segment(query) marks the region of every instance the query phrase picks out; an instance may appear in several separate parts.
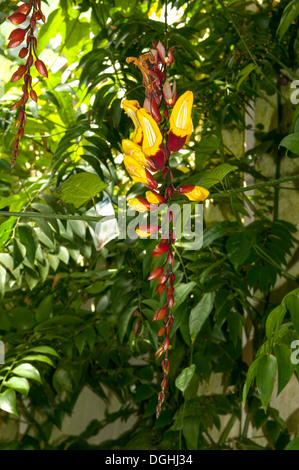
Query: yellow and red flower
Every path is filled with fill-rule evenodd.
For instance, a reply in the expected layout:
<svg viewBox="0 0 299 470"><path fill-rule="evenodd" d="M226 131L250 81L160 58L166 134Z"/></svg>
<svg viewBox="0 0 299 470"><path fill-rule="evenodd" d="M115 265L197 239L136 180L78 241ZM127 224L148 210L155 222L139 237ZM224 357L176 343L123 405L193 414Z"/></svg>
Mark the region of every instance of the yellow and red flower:
<svg viewBox="0 0 299 470"><path fill-rule="evenodd" d="M158 204L162 204L166 202L166 199L161 195L154 191L151 190L146 192L146 199L150 204L154 205Z"/></svg>
<svg viewBox="0 0 299 470"><path fill-rule="evenodd" d="M145 185L153 189L157 189L158 184L149 171L145 168L135 159L133 155L124 155L123 159L126 169L134 182L140 182Z"/></svg>
<svg viewBox="0 0 299 470"><path fill-rule="evenodd" d="M132 198L128 200L128 203L133 210L143 213L150 210L150 204L145 198L137 197L136 198Z"/></svg>
<svg viewBox="0 0 299 470"><path fill-rule="evenodd" d="M167 146L169 150L175 152L179 151L190 137L193 131L193 127L191 117L193 102L193 94L191 91L187 91L179 97L174 106L169 120L170 126L168 137Z"/></svg>
<svg viewBox="0 0 299 470"><path fill-rule="evenodd" d="M161 132L157 123L154 119L144 108L140 108L137 112L137 117L142 129L143 135L142 147L142 151L146 156L151 158L157 171L163 170L165 165L166 159L166 154L163 148L162 144L163 138Z"/></svg>
<svg viewBox="0 0 299 470"><path fill-rule="evenodd" d="M158 232L160 229L161 228L157 225L151 224L140 225L136 230L136 232L140 237L145 238L149 237L153 234Z"/></svg>
<svg viewBox="0 0 299 470"><path fill-rule="evenodd" d="M152 161L149 157L146 157L142 151L140 146L132 141L125 139L122 141L122 145L124 153L128 155L132 155L134 159L142 165L143 165L149 168L153 171L157 171Z"/></svg>
<svg viewBox="0 0 299 470"><path fill-rule="evenodd" d="M137 100L123 100L122 102L122 106L124 109L126 113L132 120L134 124L135 128L132 139L135 143L140 145L142 143L143 137L143 133L137 116L137 112L140 108L140 106Z"/></svg>
<svg viewBox="0 0 299 470"><path fill-rule="evenodd" d="M178 192L187 196L190 201L203 201L209 196L210 192L206 189L202 187L193 185L184 185L179 187L178 188Z"/></svg>

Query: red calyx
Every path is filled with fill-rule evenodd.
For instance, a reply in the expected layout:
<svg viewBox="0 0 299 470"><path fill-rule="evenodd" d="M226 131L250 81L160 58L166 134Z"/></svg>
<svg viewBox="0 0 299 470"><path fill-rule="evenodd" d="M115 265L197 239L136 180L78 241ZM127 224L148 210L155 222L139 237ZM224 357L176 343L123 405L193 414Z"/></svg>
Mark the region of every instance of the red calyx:
<svg viewBox="0 0 299 470"><path fill-rule="evenodd" d="M24 13L16 12L15 12L6 19L10 20L13 24L17 25L22 23L26 21L27 17Z"/></svg>
<svg viewBox="0 0 299 470"><path fill-rule="evenodd" d="M163 254L169 251L170 248L169 245L163 244L159 244L152 252L152 256L154 257L158 257Z"/></svg>
<svg viewBox="0 0 299 470"><path fill-rule="evenodd" d="M162 267L158 267L154 269L148 278L148 280L154 280L159 278L163 273L163 269Z"/></svg>
<svg viewBox="0 0 299 470"><path fill-rule="evenodd" d="M193 191L193 190L195 186L193 185L182 185L184 186L179 186L177 189L177 191L181 194L189 193L189 192Z"/></svg>
<svg viewBox="0 0 299 470"><path fill-rule="evenodd" d="M47 78L48 78L48 72L46 67L44 63L39 59L35 61L35 66L38 72L43 76Z"/></svg>
<svg viewBox="0 0 299 470"><path fill-rule="evenodd" d="M153 316L153 321L158 321L164 318L167 314L167 308L165 307L163 307L159 309L155 312L154 318Z"/></svg>

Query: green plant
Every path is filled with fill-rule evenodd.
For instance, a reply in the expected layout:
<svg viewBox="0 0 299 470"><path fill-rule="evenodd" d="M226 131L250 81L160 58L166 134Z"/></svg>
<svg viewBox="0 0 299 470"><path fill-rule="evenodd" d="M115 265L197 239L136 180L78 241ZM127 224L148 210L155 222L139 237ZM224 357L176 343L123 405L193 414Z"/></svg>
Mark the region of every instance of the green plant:
<svg viewBox="0 0 299 470"><path fill-rule="evenodd" d="M290 220L281 210L283 197L287 192L289 205L296 196L298 143L297 107L290 102L290 83L297 78L297 2L254 2L228 2L205 0L167 2L179 12L172 25L169 12L168 41L176 60L168 70L169 83L176 81L178 97L190 89L193 94L193 136L182 152L172 154L169 161L174 187L202 186L211 193L205 202L203 244L199 251L188 251L177 241L173 243L175 283L168 386L168 397L158 420L155 416L160 383L155 352L159 347L157 336L160 326L151 320L156 311L163 307L159 293L147 280L160 261L150 256L156 245L155 240L113 239L99 251L92 239L99 219L94 207L107 195L116 209L119 195L142 201L144 186L126 179L125 166L119 161L123 142L135 129L122 111L122 100L144 102L144 90L139 70L125 59L142 55L164 35L165 24L148 16L150 9L158 14L165 1L76 1L76 9L70 0L42 5L48 21L39 28L37 53L49 71L48 81L35 83L39 106L33 100L26 106L27 121L14 168L10 169L15 115L10 110L17 92L8 70L1 109L0 202L0 335L6 347L5 364L0 365L2 421L26 422L26 430L11 442L2 444L2 448L63 449L289 449L299 445L270 399L277 371L279 394L298 370L290 360L290 344L298 338L296 250L297 237L296 220ZM117 396L120 408L99 421L93 421L81 435L69 436L54 444L51 438L54 428L61 428L65 416L71 414L80 393L86 386L103 399L103 407L108 406L110 394ZM273 107L271 126L268 119L252 122L255 141L254 148L244 149L243 140L249 124L246 118L263 99ZM89 441L110 423L135 417L134 425L116 439L93 445ZM22 64L13 49L3 48L3 68ZM203 386L217 376L222 377L222 386L203 394ZM254 332L251 356L244 356L244 335ZM1 3L0 21L12 13L9 1ZM6 23L0 41L7 45ZM271 169L265 164L271 154ZM263 435L263 441L254 438L256 434Z"/></svg>

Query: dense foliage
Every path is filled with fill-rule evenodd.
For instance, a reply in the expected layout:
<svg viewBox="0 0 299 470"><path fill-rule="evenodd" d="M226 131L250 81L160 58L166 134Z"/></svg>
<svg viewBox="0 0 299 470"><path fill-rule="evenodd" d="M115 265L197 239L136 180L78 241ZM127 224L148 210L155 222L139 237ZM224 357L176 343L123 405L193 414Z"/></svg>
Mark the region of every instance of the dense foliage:
<svg viewBox="0 0 299 470"><path fill-rule="evenodd" d="M143 187L128 180L121 158L121 142L134 129L121 108L122 98L144 100L144 89L139 71L125 60L143 53L164 36L164 17L157 18L165 2L138 0L68 0L41 2L47 22L37 28L37 54L49 70L48 79L33 71L33 88L39 100L27 102L27 121L15 166L11 168L16 116L10 109L23 91L10 77L23 62L18 56L19 49L7 49L7 39L13 27L5 20L19 5L7 0L1 3L1 64L6 80L1 101L0 210L0 337L5 346L5 364L0 365L0 420L27 423L17 440L2 444L2 448L61 449L284 449L299 446L276 409L269 405L277 374L278 394L299 371L290 359L290 345L299 335L298 279L288 271L295 261L296 226L280 217L280 186L270 181L281 177L281 161L290 161L288 176L298 180L291 163L299 156L298 109L290 100L290 84L297 79L298 59L297 19L299 15L299 1L246 1L198 0L169 2L168 42L174 49L175 62L169 70L169 80L177 80L178 96L190 89L194 93L193 136L185 151L172 156L170 162L176 184L198 184L211 192L204 214L203 247L196 251L185 250L180 241L175 243L175 300L170 355L171 364L166 401L159 419L154 418L161 381L160 361L155 358L159 325L152 322L154 311L162 305L160 297L145 279L158 264L151 256L156 240L115 239L97 251L93 236L97 221L95 205L108 195L116 208L118 196L140 196ZM60 428L66 415L71 414L79 394L86 385L101 398L105 407L112 392L119 400L119 410L100 421L93 421L82 435L68 437L55 446L50 443L54 427ZM240 153L234 150L233 139L241 140L248 129L246 117L259 99L270 100L276 109L275 123L266 128L258 121L254 128L256 147L246 150L242 143ZM116 420L134 417L135 425L117 439L92 446L87 440ZM222 392L204 394L199 391L216 374L222 374ZM244 353L244 338L254 331L251 356ZM262 444L248 435L249 424L264 439ZM252 195L243 184L251 178L258 185ZM273 292L277 281L283 281L283 294L275 298ZM263 162L271 153L274 164L269 172ZM296 186L283 183L291 195Z"/></svg>

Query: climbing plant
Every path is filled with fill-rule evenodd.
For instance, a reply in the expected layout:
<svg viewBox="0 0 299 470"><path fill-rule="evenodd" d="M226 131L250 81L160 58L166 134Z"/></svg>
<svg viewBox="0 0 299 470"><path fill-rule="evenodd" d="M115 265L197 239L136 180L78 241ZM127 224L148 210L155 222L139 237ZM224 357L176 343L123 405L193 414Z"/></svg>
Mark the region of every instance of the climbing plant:
<svg viewBox="0 0 299 470"><path fill-rule="evenodd" d="M3 78L0 117L0 295L0 338L5 349L0 370L0 418L3 426L14 425L15 433L10 439L0 434L1 448L24 449L272 449L297 448L298 443L270 399L282 392L299 369L291 356L293 345L298 339L298 276L295 271L297 235L296 221L281 211L282 198L297 198L298 170L298 114L294 94L297 78L297 36L298 2L197 0L186 1L32 1L25 2L3 1L0 10ZM120 237L115 230L106 240L100 229L105 219L111 229L113 216L122 224L121 199L126 197L129 209L152 215L152 205L176 203L179 207L189 199L194 210L199 202L203 208L202 247L188 251L185 239L178 239L172 232L174 221L173 211L168 212L169 233L158 241L147 237L162 228L145 223L137 228L136 238ZM103 401L104 419L93 420L82 433L53 440L54 431L62 428L65 416L71 414L84 387L89 387ZM126 426L118 438L91 444L100 431L119 420ZM265 119L248 120L263 102L273 110L271 124ZM244 135L254 133L254 145L246 149ZM112 393L117 398L118 408L111 412L109 406ZM221 386L211 386L221 376ZM134 216L127 215L126 229ZM103 208L109 206L109 219Z"/></svg>

